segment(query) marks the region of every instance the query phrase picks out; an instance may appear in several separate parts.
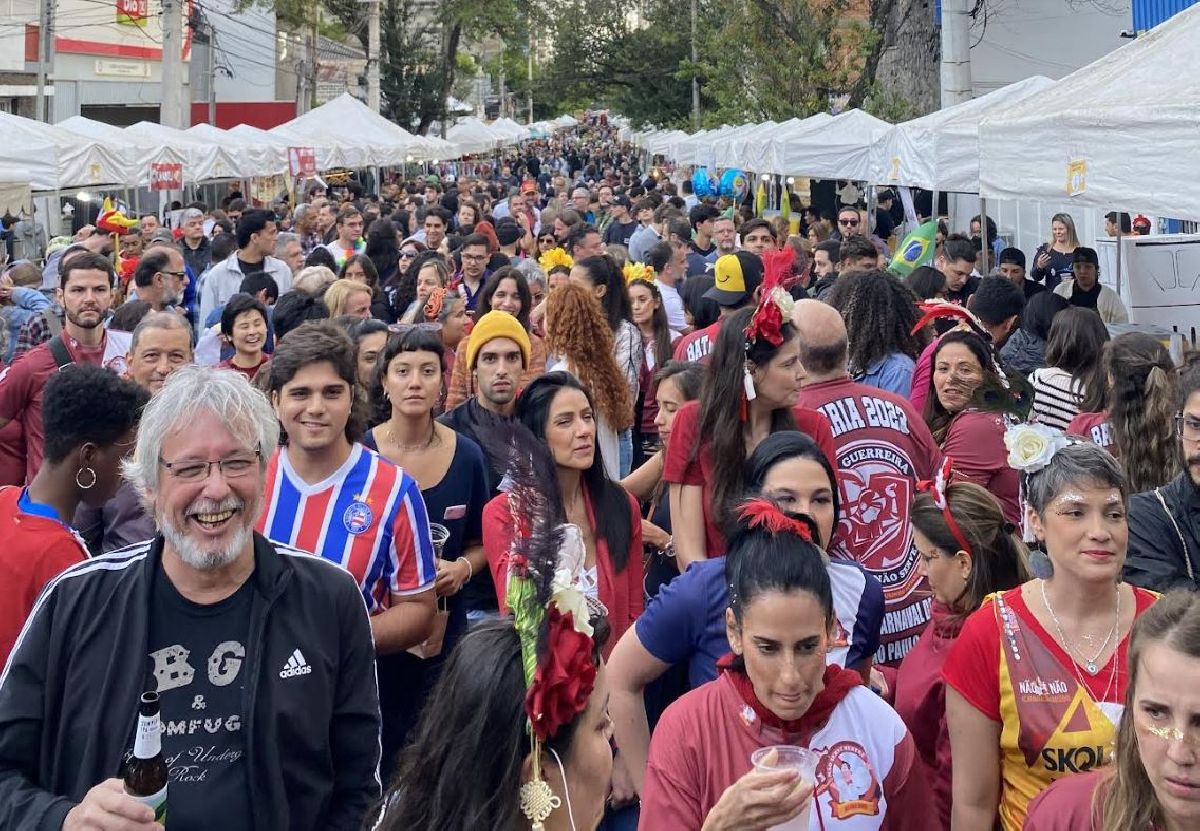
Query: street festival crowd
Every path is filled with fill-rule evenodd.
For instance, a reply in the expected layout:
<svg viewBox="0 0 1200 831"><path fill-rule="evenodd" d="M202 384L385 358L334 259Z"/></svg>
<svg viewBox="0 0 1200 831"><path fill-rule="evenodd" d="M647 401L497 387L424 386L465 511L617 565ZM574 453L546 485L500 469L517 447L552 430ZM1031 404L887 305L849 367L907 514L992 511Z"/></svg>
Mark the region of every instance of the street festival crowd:
<svg viewBox="0 0 1200 831"><path fill-rule="evenodd" d="M0 316L0 825L4 829L153 829L155 812L123 789L142 693L158 693L170 829L952 829L1186 829L1200 824L1200 362L1176 361L1158 338L1109 332L1128 315L1067 214L1056 214L1036 252L1006 247L987 218L967 235L937 232L931 264L893 272L898 199L885 191L873 206L788 204L790 216L761 217L752 194L698 198L691 183L646 165L604 125L585 126L457 172L305 184L293 201L259 205L232 191L216 205L181 204L170 217L106 215L3 271ZM1108 231L1144 232L1142 220L1114 210Z"/></svg>

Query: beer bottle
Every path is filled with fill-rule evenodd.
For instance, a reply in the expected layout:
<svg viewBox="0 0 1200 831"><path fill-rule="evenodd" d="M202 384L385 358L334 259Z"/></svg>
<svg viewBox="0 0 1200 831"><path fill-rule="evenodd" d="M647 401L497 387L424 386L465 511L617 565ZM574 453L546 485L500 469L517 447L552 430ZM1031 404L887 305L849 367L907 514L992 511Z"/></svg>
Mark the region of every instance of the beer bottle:
<svg viewBox="0 0 1200 831"><path fill-rule="evenodd" d="M155 810L155 822L165 825L167 796L168 770L161 748L161 727L159 697L156 692L146 692L141 695L137 731L132 755L126 765L123 777L125 792Z"/></svg>

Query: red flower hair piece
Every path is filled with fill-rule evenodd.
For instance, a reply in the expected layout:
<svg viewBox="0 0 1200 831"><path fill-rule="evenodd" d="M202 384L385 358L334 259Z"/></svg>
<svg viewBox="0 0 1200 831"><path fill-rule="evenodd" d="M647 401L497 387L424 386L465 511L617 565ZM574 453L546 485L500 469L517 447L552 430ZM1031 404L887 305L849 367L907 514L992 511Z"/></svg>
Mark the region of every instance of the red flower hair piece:
<svg viewBox="0 0 1200 831"><path fill-rule="evenodd" d="M743 504L739 511L739 517L749 528L761 528L772 534L788 533L796 535L809 542L813 542L811 530L808 525L800 520L788 516L774 503L765 499L752 499Z"/></svg>
<svg viewBox="0 0 1200 831"><path fill-rule="evenodd" d="M764 277L760 290L760 300L746 331L747 344L752 343L762 338L778 348L783 339L781 330L785 320L784 309L780 306L781 300L776 291L782 292L783 282L790 277L795 257L795 251L790 245L781 250L764 252L762 256L764 267Z"/></svg>
<svg viewBox="0 0 1200 831"><path fill-rule="evenodd" d="M588 700L594 687L596 668L593 658L593 640L587 635L575 630L572 612L561 613L552 603L547 611L546 651L539 662L533 681L526 692L525 707L533 731L538 741L545 742L586 708Z"/></svg>

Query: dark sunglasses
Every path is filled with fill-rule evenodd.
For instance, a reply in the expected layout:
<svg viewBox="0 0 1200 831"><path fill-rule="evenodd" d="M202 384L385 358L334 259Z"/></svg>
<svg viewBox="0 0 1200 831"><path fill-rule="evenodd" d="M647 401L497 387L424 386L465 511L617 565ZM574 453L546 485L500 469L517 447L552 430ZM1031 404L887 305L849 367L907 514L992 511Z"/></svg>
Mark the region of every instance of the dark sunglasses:
<svg viewBox="0 0 1200 831"><path fill-rule="evenodd" d="M839 219L838 221L840 225L843 225L851 227L855 227L860 224L860 220L856 219Z"/></svg>

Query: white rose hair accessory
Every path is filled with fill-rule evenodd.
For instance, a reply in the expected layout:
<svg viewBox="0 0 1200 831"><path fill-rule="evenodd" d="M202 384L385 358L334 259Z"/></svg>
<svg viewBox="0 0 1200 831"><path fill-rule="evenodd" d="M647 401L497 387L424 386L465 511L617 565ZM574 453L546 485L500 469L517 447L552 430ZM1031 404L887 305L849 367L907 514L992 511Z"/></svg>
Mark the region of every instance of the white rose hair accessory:
<svg viewBox="0 0 1200 831"><path fill-rule="evenodd" d="M1005 433L1004 440L1008 454L1007 461L1009 466L1028 476L1041 470L1048 465L1057 451L1070 444L1071 440L1061 431L1042 424L1018 424L1008 427Z"/></svg>

